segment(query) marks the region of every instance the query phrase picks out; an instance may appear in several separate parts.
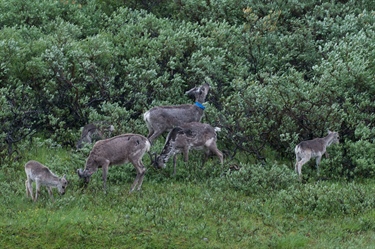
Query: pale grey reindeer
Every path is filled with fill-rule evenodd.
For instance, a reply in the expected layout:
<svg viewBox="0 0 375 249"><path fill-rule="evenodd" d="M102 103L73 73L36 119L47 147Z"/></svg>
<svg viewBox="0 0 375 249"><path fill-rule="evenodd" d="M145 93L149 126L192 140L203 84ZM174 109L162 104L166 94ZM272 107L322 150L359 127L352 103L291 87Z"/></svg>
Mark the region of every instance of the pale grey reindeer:
<svg viewBox="0 0 375 249"><path fill-rule="evenodd" d="M207 82L201 86L195 87L191 89L185 93L189 96L195 97L195 104L169 105L171 106L157 106L144 113L144 121L145 121L149 131L148 138L151 143L159 136L166 131L170 131L173 127L179 126L185 123L194 122L200 122L204 112L205 108L202 103L204 103L210 88L209 84Z"/></svg>
<svg viewBox="0 0 375 249"><path fill-rule="evenodd" d="M80 138L76 144L76 148L79 149L83 147L84 143L86 143L90 144L99 140L106 139L104 138L109 138L114 130L114 126L112 125L101 125L98 123L92 123L85 125L83 128L82 133Z"/></svg>
<svg viewBox="0 0 375 249"><path fill-rule="evenodd" d="M108 170L109 166L122 164L131 162L137 171L137 175L133 184L131 187L130 192L131 192L138 186L137 190L140 191L146 169L142 163L142 159L145 153L149 151L151 145L147 138L141 135L135 134L123 134L114 137L96 142L93 147L87 159L85 169L78 169L77 172L79 177L84 179L86 183L88 183L92 174L96 172L98 168L102 168L103 189L106 190L106 183Z"/></svg>
<svg viewBox="0 0 375 249"><path fill-rule="evenodd" d="M211 152L216 155L219 159L221 164L223 164L223 154L217 147L216 140L217 142L217 135L216 131L220 131L220 128L216 127L215 128L208 124L197 122L190 122L179 126L172 129L167 136L165 144L160 155L156 159L154 163L156 168L165 168L165 165L169 158L173 156L174 175L176 172L176 157L178 153L182 153L184 157L184 161L188 163L188 154L190 149L200 150L204 149L206 153L206 157Z"/></svg>
<svg viewBox="0 0 375 249"><path fill-rule="evenodd" d="M61 178L52 173L50 169L37 161L32 160L25 163L25 170L27 178L25 183L26 189L26 195L31 197L33 201L37 201L38 195L40 191L40 186L46 186L49 194L52 200L54 200L52 190L52 188L57 188L59 193L64 196L68 182L65 177L65 175ZM34 180L36 184L36 192L34 198L32 183Z"/></svg>
<svg viewBox="0 0 375 249"><path fill-rule="evenodd" d="M322 157L326 152L327 147L333 144L339 144L339 133L328 130L328 136L321 138L316 138L312 140L303 141L295 147L295 151L296 159L295 170L299 177L300 182L302 179L302 166L306 163L312 158L316 158L316 163L317 173L319 176L319 165Z"/></svg>

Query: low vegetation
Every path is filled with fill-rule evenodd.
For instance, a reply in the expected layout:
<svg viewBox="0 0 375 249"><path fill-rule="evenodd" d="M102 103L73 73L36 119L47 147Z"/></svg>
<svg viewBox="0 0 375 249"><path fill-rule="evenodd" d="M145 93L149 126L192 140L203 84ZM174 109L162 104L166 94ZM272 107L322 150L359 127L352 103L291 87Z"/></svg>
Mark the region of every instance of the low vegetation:
<svg viewBox="0 0 375 249"><path fill-rule="evenodd" d="M216 157L208 161L204 168L200 170L200 152L193 152L188 165L179 160L177 173L174 177L172 163L163 170L157 170L149 166L142 189L129 194L129 187L134 178L135 172L131 164L109 168L107 191L103 191L100 171L94 174L89 185L86 189L74 170L85 164L83 155L73 151L44 146L40 147L33 147L24 151L25 156L17 162L2 166L0 187L2 198L0 209L2 216L0 224L0 243L2 248L87 248L92 247L115 248L364 248L372 246L375 241L373 235L375 228L375 198L372 190L375 183L371 181L363 182L327 181L314 179L316 173L312 163L309 181L300 184L292 166L267 162L263 165L239 164L239 171L232 171L216 162ZM26 197L24 182L26 178L23 165L27 158L36 158L60 174L66 174L69 183L65 196L59 196L55 190L55 201L50 200L48 192L43 189L37 203ZM144 163L148 166L150 162L146 155Z"/></svg>

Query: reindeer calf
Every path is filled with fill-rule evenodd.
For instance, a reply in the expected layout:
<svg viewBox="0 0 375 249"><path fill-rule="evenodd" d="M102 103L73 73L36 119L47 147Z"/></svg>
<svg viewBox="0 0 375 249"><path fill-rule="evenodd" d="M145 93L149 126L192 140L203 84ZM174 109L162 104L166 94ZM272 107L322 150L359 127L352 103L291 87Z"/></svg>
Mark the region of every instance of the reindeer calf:
<svg viewBox="0 0 375 249"><path fill-rule="evenodd" d="M37 200L39 191L40 191L40 186L46 186L49 194L52 200L54 200L52 190L52 188L57 188L60 194L65 194L66 188L68 183L65 177L65 175L61 178L52 173L49 168L36 161L31 160L25 164L25 170L27 178L25 183L27 196L31 196L31 198L35 201ZM36 184L36 188L35 199L33 195L33 190L32 183L34 180Z"/></svg>
<svg viewBox="0 0 375 249"><path fill-rule="evenodd" d="M197 122L190 122L192 123L187 123L174 128L170 131L167 137L166 142L162 151L160 155L156 159L154 163L156 168L164 168L167 166L165 164L171 156L173 156L174 174L176 173L176 157L178 153L182 153L184 156L184 161L187 162L188 160L188 155L190 148L198 150L205 149L207 155L211 152L218 156L220 160L221 164L223 164L223 154L217 147L216 140L217 142L217 136L216 131L220 130L218 127L214 128L210 125Z"/></svg>
<svg viewBox="0 0 375 249"><path fill-rule="evenodd" d="M321 138L316 138L312 140L303 141L295 147L296 162L295 167L295 171L299 176L299 180L302 181L302 175L301 171L304 164L308 162L312 158L316 158L316 163L317 173L319 176L319 164L323 155L326 153L326 148L332 144L336 144L339 143L339 134L336 132L332 132L328 129L328 136Z"/></svg>

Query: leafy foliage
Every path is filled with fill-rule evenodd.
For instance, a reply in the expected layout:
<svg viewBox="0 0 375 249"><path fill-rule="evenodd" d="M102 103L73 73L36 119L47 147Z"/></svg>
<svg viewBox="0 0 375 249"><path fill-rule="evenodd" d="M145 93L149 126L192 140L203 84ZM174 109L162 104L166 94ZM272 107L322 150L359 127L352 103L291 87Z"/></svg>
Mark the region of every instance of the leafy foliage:
<svg viewBox="0 0 375 249"><path fill-rule="evenodd" d="M108 176L107 192L103 192L101 173L95 172L88 186L84 187L76 174L76 169L82 167L91 148L85 148L79 151L68 151L60 146L51 139L33 139L32 143L21 141L19 146L24 157L17 162L3 164L0 173L0 188L2 199L0 210L3 217L0 222L0 239L3 248L25 247L68 248L100 246L105 247L123 247L125 242L127 247L138 248L163 248L167 247L190 248L232 248L235 244L237 248L296 247L323 248L335 248L349 245L356 248L369 247L374 243L374 213L373 180L365 182L330 182L326 181L300 184L287 167L271 164L262 166L242 163L240 171L226 172L213 162L209 162L204 169L198 169L199 160L193 153L188 167L183 167L183 163L179 163L176 178L167 173L168 169L163 172L148 168L141 192L128 193L128 189L135 176L134 168L129 164L111 167ZM36 159L46 165L59 176L65 173L69 183L65 195L59 197L54 189L55 202L51 201L47 192L43 187L36 203L25 196L25 181L24 164L29 158ZM144 163L148 165L147 156Z"/></svg>
<svg viewBox="0 0 375 249"><path fill-rule="evenodd" d="M75 145L80 127L92 121L107 121L115 124L117 135L124 132L147 133L141 114L155 105L191 103L182 93L207 80L213 87L208 99L206 116L203 121L224 128L219 142L233 160L239 152L244 152L260 162L267 161L270 150L278 153L277 160L293 160L293 148L299 141L324 136L327 129L339 131L343 145L335 148L327 174L350 178L372 176L372 162L364 152L372 150L372 138L364 135L358 126L372 128L374 121L374 50L373 46L375 18L373 6L366 1L275 1L271 3L260 1L134 1L47 1L23 4L13 0L0 3L1 50L0 59L1 122L0 143L1 155L14 156L18 142L35 134L51 139L68 148Z"/></svg>
<svg viewBox="0 0 375 249"><path fill-rule="evenodd" d="M275 191L279 191L287 188L296 181L295 175L284 165L283 166L273 165L239 165L240 169L234 172L228 171L228 174L226 175L227 183L229 187L242 192L248 195L260 194L267 195Z"/></svg>

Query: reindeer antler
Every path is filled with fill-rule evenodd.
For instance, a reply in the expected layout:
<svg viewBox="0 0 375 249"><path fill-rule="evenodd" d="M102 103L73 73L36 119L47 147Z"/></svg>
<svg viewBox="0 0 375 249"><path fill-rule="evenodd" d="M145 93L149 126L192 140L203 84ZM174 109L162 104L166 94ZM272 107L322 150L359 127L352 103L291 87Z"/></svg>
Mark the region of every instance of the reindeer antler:
<svg viewBox="0 0 375 249"><path fill-rule="evenodd" d="M155 166L153 167L157 168L156 163L157 154L156 152L150 153L152 152L148 152L148 154L150 157L150 166Z"/></svg>

